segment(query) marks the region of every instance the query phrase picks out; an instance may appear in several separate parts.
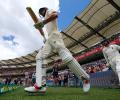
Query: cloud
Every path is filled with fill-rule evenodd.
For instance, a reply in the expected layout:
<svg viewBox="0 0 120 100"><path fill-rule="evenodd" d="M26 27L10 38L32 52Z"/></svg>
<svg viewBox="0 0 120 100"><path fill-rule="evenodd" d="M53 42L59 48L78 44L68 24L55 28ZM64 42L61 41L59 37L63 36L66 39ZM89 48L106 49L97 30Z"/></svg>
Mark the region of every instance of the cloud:
<svg viewBox="0 0 120 100"><path fill-rule="evenodd" d="M10 36L5 36L1 37L4 39L2 40L9 41L13 41L15 37L12 35L8 35Z"/></svg>
<svg viewBox="0 0 120 100"><path fill-rule="evenodd" d="M59 10L59 0L11 0L1 0L0 3L0 23L0 50L1 48L0 56L0 60L13 58L22 56L33 52L34 51L39 49L43 44L42 36L40 34L33 26L33 22L26 10L27 5L28 6L32 7L35 12L37 15L38 17L38 10L40 7L47 6L47 7L55 10Z"/></svg>
<svg viewBox="0 0 120 100"><path fill-rule="evenodd" d="M15 46L19 45L19 43L15 41L14 42L15 36L11 35L8 35L4 36L6 35L2 36L3 41L5 41L9 43L10 43L11 46Z"/></svg>

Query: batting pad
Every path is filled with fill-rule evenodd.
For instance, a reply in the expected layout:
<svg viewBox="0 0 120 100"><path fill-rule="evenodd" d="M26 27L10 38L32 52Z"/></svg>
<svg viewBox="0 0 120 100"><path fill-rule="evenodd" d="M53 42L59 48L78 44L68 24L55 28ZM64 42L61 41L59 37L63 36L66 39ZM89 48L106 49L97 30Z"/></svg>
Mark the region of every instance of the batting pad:
<svg viewBox="0 0 120 100"><path fill-rule="evenodd" d="M89 79L89 75L87 74L76 60L75 57L74 59L72 55L67 48L63 48L65 49L60 49L59 54L65 64L67 64L67 65L71 70L72 71L73 71L75 75L79 78L81 78L82 75L85 79Z"/></svg>
<svg viewBox="0 0 120 100"><path fill-rule="evenodd" d="M73 71L76 76L80 79L82 75L85 79L89 79L90 77L83 69L80 65L76 60L74 57L73 60L71 60L68 64L67 62L68 67L72 70L70 71Z"/></svg>

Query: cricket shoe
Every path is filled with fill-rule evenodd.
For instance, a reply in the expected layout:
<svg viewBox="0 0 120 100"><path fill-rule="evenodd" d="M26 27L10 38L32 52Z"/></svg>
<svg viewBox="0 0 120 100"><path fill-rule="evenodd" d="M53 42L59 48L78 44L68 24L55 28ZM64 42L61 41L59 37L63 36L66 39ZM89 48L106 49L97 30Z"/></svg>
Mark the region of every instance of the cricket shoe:
<svg viewBox="0 0 120 100"><path fill-rule="evenodd" d="M85 93L89 92L90 88L90 81L88 80L83 80L83 90Z"/></svg>
<svg viewBox="0 0 120 100"><path fill-rule="evenodd" d="M46 85L47 84L45 84L40 87L38 87L35 83L35 85L30 87L26 87L24 90L27 92L32 93L46 93L47 88Z"/></svg>

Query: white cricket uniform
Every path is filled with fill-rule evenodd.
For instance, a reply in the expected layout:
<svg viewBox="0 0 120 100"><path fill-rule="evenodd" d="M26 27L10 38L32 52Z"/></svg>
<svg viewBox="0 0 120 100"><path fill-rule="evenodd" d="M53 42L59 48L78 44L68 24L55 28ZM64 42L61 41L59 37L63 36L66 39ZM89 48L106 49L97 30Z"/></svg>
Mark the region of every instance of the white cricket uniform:
<svg viewBox="0 0 120 100"><path fill-rule="evenodd" d="M120 52L120 46L119 46L115 44L111 44L113 45L109 45L108 47L103 48L103 54L105 58L107 63L111 65L111 67L116 74L117 74L119 79L119 84L120 82L120 55L119 50Z"/></svg>
<svg viewBox="0 0 120 100"><path fill-rule="evenodd" d="M81 75L82 76L86 79L89 79L89 75L85 72L76 60L76 58L75 60L69 51L65 46L63 41L61 33L58 30L57 23L57 19L56 19L50 22L45 25L46 27L46 29L48 33L48 38L43 48L41 49L43 50L40 50L36 57L36 84L39 86L43 85L42 84L42 77L45 76L46 76L46 68L47 67L43 66L47 64L45 60L51 52L51 51L56 50L59 54L64 63L66 63L71 70L72 71L76 74L76 77L77 75L79 79ZM45 17L45 19L48 18L53 11L54 10L47 10Z"/></svg>

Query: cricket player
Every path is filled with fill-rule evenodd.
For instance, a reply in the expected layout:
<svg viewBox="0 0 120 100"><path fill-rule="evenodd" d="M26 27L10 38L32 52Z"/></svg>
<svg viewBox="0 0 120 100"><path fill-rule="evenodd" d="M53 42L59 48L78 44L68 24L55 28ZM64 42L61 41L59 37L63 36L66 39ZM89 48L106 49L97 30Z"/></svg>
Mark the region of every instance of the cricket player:
<svg viewBox="0 0 120 100"><path fill-rule="evenodd" d="M112 66L111 67L118 77L119 81L119 86L120 84L120 55L119 50L120 52L120 46L117 45L112 43L109 44L109 42L107 42L104 44L103 53L103 54L107 63L106 65L108 66Z"/></svg>
<svg viewBox="0 0 120 100"><path fill-rule="evenodd" d="M46 68L47 62L46 64L46 59L51 52L51 51L56 50L63 61L74 73L77 77L83 80L83 90L86 92L88 92L90 88L90 80L89 82L90 77L83 69L80 65L72 55L68 49L66 48L62 38L62 36L60 32L58 30L57 22L58 14L57 12L53 10L49 10L48 8L44 7L42 8L40 8L39 11L40 16L44 17L43 21L41 22L39 22L34 25L36 29L43 28L45 26L48 33L48 38L46 42L45 43L44 47L39 52L36 57L36 84L34 86L30 87L26 87L25 90L25 91L30 92L46 92L46 85L45 81L46 75Z"/></svg>

